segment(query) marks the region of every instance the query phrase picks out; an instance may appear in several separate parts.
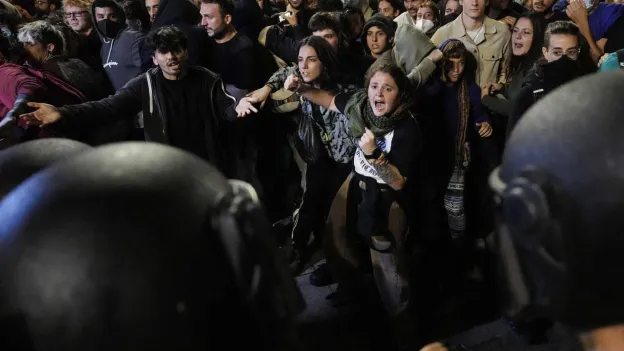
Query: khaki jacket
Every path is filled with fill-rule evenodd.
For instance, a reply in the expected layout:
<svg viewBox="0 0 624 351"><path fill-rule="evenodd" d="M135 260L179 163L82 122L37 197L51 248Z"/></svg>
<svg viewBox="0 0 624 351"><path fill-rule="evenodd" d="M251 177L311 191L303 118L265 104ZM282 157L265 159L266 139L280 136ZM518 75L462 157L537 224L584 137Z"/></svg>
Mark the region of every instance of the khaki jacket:
<svg viewBox="0 0 624 351"><path fill-rule="evenodd" d="M486 17L484 23L484 34L478 35L476 44L466 32L462 19L462 14L457 19L438 29L432 38L433 43L439 47L443 42L449 39L457 39L463 42L466 47L476 57L478 64L476 78L476 83L480 86L490 83L498 83L505 84L507 77L512 52L511 49L511 34L507 27L507 25Z"/></svg>

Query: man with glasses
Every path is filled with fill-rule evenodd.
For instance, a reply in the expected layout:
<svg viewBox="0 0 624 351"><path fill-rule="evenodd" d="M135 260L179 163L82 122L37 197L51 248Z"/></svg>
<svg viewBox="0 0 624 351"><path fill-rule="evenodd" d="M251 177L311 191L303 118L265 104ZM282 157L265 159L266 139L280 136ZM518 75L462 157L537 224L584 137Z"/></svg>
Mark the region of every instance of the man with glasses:
<svg viewBox="0 0 624 351"><path fill-rule="evenodd" d="M72 30L79 34L81 39L78 48L78 58L98 72L104 73L99 53L102 45L99 37L97 33L94 29L93 21L90 12L92 1L88 0L63 0L63 11L66 22Z"/></svg>
<svg viewBox="0 0 624 351"><path fill-rule="evenodd" d="M580 52L579 41L580 32L578 26L569 21L557 21L548 25L545 34L544 42L542 51L544 58L536 62L534 71L526 77L521 90L514 101L508 124L508 135L525 112L539 99L553 90L581 75L581 70L577 60Z"/></svg>

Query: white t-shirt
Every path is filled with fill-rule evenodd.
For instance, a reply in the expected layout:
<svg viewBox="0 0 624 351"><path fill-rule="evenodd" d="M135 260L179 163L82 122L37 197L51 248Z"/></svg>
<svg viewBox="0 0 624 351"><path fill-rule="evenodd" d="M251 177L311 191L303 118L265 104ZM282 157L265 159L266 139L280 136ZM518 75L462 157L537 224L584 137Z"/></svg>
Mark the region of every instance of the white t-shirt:
<svg viewBox="0 0 624 351"><path fill-rule="evenodd" d="M355 154L354 159L355 172L359 174L364 176L373 178L380 184L386 184L378 175L377 171L374 169L366 159L364 154L362 150L358 147ZM391 149L392 141L394 134L394 130L384 136L385 142L385 146L382 151L389 155Z"/></svg>

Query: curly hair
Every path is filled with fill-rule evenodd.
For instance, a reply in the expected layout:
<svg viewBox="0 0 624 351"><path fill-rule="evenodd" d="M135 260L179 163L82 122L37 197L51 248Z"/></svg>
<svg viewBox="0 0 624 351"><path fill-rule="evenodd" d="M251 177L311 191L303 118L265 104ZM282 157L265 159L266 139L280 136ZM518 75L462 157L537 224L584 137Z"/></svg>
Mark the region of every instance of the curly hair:
<svg viewBox="0 0 624 351"><path fill-rule="evenodd" d="M91 7L93 3L93 0L63 0L63 7L71 6L72 7L86 8L90 13L91 11Z"/></svg>

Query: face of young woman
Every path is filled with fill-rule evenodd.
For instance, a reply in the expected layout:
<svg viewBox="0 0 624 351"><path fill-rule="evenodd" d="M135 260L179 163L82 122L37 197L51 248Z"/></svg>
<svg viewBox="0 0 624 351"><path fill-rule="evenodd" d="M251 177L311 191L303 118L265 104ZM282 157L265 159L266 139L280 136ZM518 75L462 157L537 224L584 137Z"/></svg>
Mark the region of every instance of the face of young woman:
<svg viewBox="0 0 624 351"><path fill-rule="evenodd" d="M309 83L314 81L321 77L324 67L319 59L315 50L310 46L302 46L299 52L298 63L299 71L303 78L304 82Z"/></svg>
<svg viewBox="0 0 624 351"><path fill-rule="evenodd" d="M381 72L377 72L371 77L368 89L368 97L374 114L379 117L380 116L388 115L392 114L399 104L399 90L395 81L391 75Z"/></svg>
<svg viewBox="0 0 624 351"><path fill-rule="evenodd" d="M465 66L464 58L450 58L448 64L449 66L447 72L447 77L450 82L454 83L458 82L461 78L463 74Z"/></svg>
<svg viewBox="0 0 624 351"><path fill-rule="evenodd" d="M527 18L520 18L516 23L513 29L512 36L512 50L514 56L522 56L527 55L531 47L533 39L533 26L531 21Z"/></svg>

